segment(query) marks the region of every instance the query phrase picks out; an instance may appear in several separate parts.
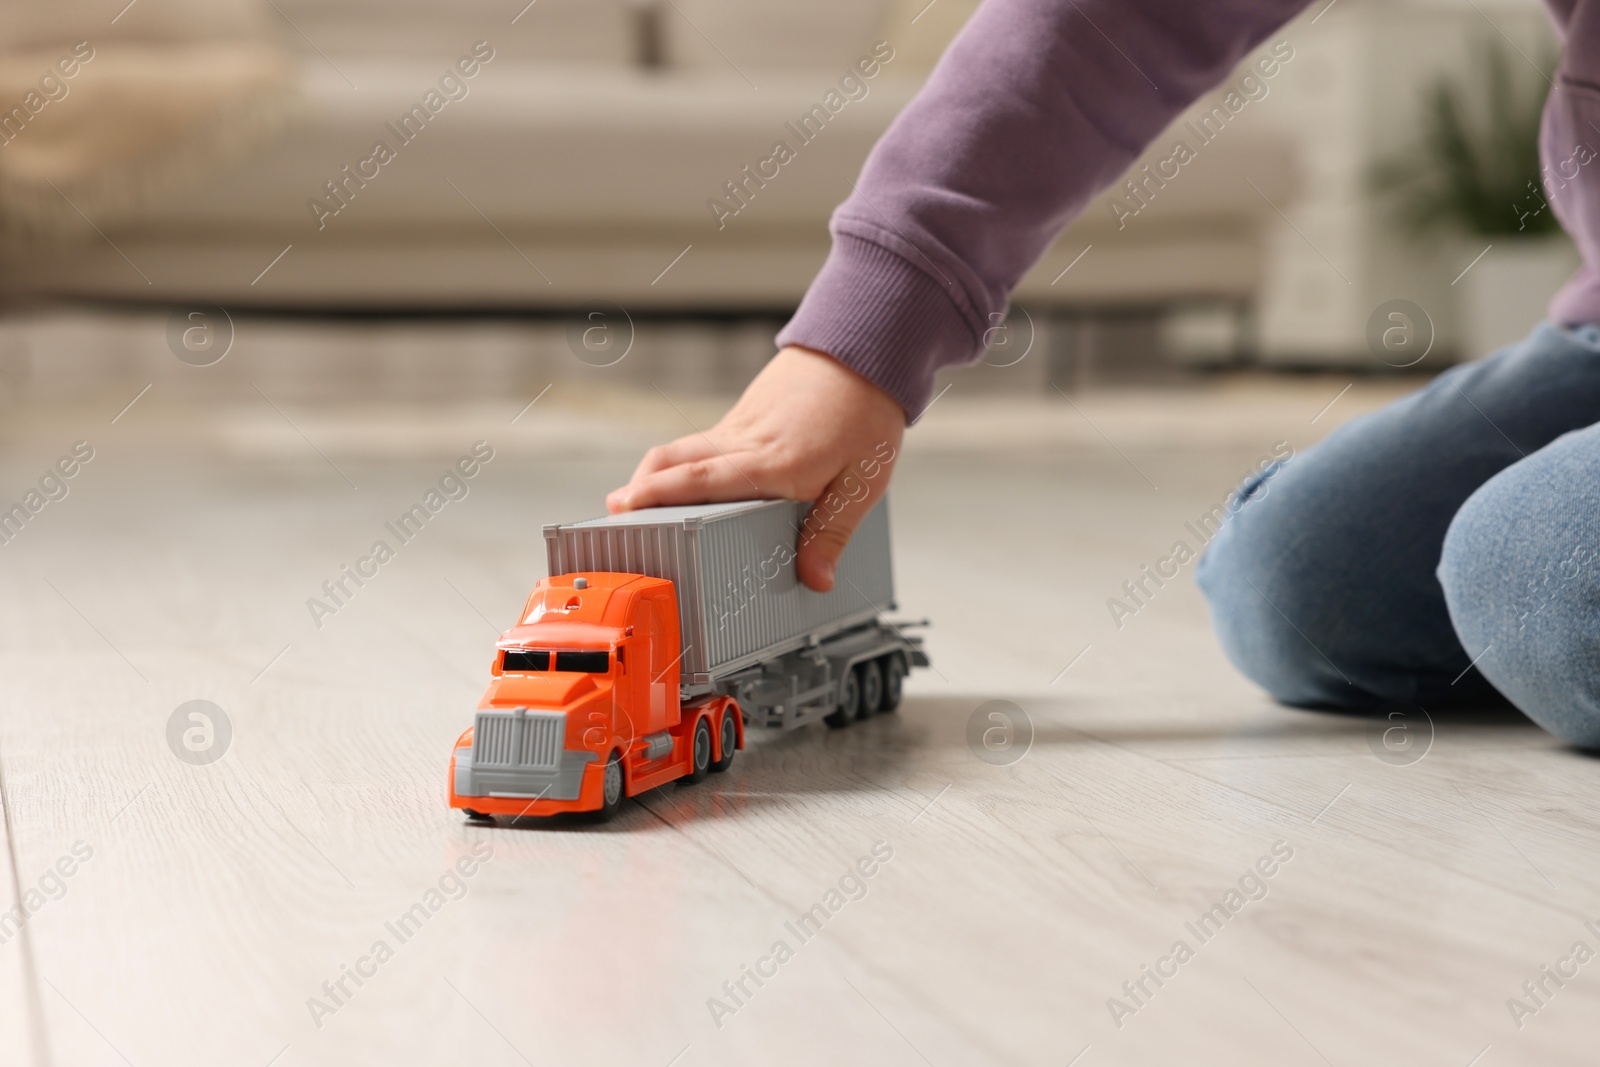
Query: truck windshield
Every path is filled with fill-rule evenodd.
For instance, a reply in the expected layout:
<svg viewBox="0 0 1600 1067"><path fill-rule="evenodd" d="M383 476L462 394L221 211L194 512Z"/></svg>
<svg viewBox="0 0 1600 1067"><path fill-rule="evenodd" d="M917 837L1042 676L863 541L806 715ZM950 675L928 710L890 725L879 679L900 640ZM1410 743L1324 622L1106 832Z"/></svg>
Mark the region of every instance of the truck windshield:
<svg viewBox="0 0 1600 1067"><path fill-rule="evenodd" d="M556 651L507 649L504 654L502 670L512 672L542 672L552 669L551 660L554 656L554 671L596 673L606 673L609 669L609 653L605 651Z"/></svg>

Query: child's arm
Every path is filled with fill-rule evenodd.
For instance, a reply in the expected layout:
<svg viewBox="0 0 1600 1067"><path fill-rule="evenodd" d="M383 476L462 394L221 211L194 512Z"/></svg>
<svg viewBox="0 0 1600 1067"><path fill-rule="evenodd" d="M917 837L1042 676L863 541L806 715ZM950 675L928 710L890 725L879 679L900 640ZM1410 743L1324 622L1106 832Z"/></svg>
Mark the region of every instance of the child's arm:
<svg viewBox="0 0 1600 1067"><path fill-rule="evenodd" d="M630 482L607 498L612 509L762 496L809 498L843 481L881 440L898 449L899 423L913 421L929 403L935 371L979 356L985 330L1003 315L1011 289L1092 196L1115 179L1184 106L1221 81L1241 58L1308 0L987 0L949 48L924 88L873 148L854 193L832 217L833 252L777 342L785 347L711 433L686 437L648 454ZM829 521L836 533L801 547L800 575L814 589L830 586L832 566L854 526L888 485L886 470L871 480L864 495Z"/></svg>

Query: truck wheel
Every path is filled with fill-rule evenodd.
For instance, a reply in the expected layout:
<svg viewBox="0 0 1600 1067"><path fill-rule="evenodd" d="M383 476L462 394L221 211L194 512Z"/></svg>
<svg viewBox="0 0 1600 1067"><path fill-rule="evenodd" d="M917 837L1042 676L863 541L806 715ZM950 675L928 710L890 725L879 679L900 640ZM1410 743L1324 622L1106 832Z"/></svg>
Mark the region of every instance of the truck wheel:
<svg viewBox="0 0 1600 1067"><path fill-rule="evenodd" d="M493 821L493 817L471 809L462 809L464 814L469 821L476 823L489 823Z"/></svg>
<svg viewBox="0 0 1600 1067"><path fill-rule="evenodd" d="M896 652L882 658L883 693L880 707L880 711L889 712L896 710L901 701L906 667L903 654Z"/></svg>
<svg viewBox="0 0 1600 1067"><path fill-rule="evenodd" d="M691 766L688 774L684 776L684 781L691 783L699 782L705 778L710 769L713 751L711 731L706 717L702 716L697 722L692 737Z"/></svg>
<svg viewBox="0 0 1600 1067"><path fill-rule="evenodd" d="M732 764L737 747L738 739L737 724L734 717L739 713L737 707L728 707L722 714L719 729L719 749L721 757L710 764L710 771L719 773L726 771Z"/></svg>
<svg viewBox="0 0 1600 1067"><path fill-rule="evenodd" d="M876 713L882 707L883 689L883 678L878 662L868 661L854 668L859 674L859 686L861 697L860 717L864 719Z"/></svg>
<svg viewBox="0 0 1600 1067"><path fill-rule="evenodd" d="M621 754L614 750L609 757L604 770L602 790L602 805L596 812L597 820L604 821L611 819L620 809L624 794L624 780Z"/></svg>
<svg viewBox="0 0 1600 1067"><path fill-rule="evenodd" d="M861 704L859 679L857 673L853 669L846 672L841 681L840 699L837 709L825 717L827 724L834 728L845 728L858 719Z"/></svg>

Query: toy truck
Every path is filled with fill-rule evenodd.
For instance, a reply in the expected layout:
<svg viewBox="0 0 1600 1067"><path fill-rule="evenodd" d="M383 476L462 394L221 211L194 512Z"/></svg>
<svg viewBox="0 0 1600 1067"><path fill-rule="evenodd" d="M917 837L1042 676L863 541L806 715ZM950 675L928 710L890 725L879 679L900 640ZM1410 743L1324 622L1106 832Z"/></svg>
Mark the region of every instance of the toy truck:
<svg viewBox="0 0 1600 1067"><path fill-rule="evenodd" d="M589 521L544 527L549 576L535 586L516 624L499 637L489 683L471 726L456 742L449 773L450 804L474 820L590 811L609 818L628 797L679 779L694 782L730 766L750 724L794 729L820 718L837 728L898 705L907 670L929 664L920 638L881 618L894 608L886 502L880 501L863 520L839 562L834 589L819 594L798 583L793 560L809 505L791 500L646 509Z"/></svg>

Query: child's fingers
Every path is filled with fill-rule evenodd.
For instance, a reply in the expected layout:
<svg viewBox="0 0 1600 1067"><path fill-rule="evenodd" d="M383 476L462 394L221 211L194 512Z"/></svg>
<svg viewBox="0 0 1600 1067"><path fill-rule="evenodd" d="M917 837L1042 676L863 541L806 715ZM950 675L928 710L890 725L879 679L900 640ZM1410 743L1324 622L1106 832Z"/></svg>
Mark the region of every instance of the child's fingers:
<svg viewBox="0 0 1600 1067"><path fill-rule="evenodd" d="M608 497L608 504L615 510L630 510L648 507L761 499L775 494L763 484L757 457L747 453L739 453L730 457L719 454L683 463L635 479Z"/></svg>
<svg viewBox="0 0 1600 1067"><path fill-rule="evenodd" d="M694 433L662 445L653 447L644 454L632 477L634 481L642 476L658 472L680 464L708 458L719 454L716 446L708 436L702 433Z"/></svg>
<svg viewBox="0 0 1600 1067"><path fill-rule="evenodd" d="M634 491L649 477L682 464L705 460L718 455L716 447L705 435L697 433L651 449L646 452L626 485L616 488L606 496L607 509L614 513L650 505L634 502Z"/></svg>
<svg viewBox="0 0 1600 1067"><path fill-rule="evenodd" d="M888 477L866 480L850 468L846 468L814 502L802 526L796 559L797 574L802 583L813 590L824 592L833 588L837 563L845 547L861 521L887 489Z"/></svg>

